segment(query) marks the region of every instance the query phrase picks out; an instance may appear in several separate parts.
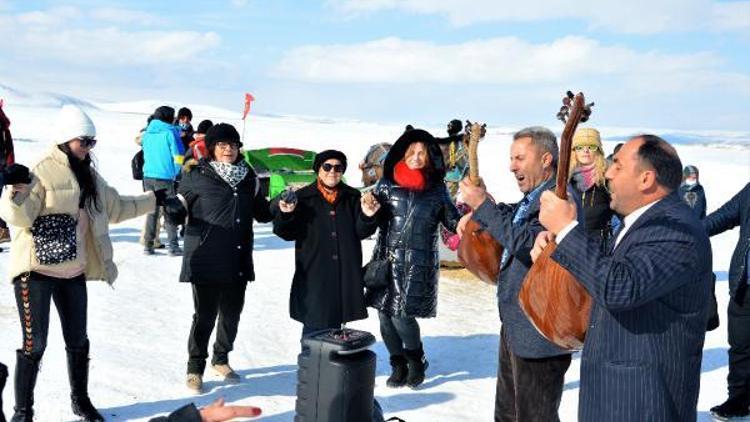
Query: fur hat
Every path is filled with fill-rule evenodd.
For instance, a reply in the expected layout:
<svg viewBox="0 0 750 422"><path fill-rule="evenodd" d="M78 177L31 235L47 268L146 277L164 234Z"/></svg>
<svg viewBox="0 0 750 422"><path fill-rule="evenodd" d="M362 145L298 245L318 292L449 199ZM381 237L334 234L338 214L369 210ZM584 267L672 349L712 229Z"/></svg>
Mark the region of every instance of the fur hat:
<svg viewBox="0 0 750 422"><path fill-rule="evenodd" d="M240 136L236 129L232 125L225 123L220 123L210 127L207 131L205 139L206 147L209 151L213 151L216 143L221 141L225 142L236 143L241 147Z"/></svg>
<svg viewBox="0 0 750 422"><path fill-rule="evenodd" d="M65 104L58 114L54 126L54 131L51 135L55 143L60 144L65 143L73 139L80 137L96 137L96 129L94 123L86 113L78 107L70 104Z"/></svg>
<svg viewBox="0 0 750 422"><path fill-rule="evenodd" d="M572 144L573 147L580 146L597 146L600 152L603 152L601 140L599 131L593 128L589 128L578 128L575 133L573 137Z"/></svg>
<svg viewBox="0 0 750 422"><path fill-rule="evenodd" d="M313 170L317 173L324 162L330 159L334 159L338 160L342 163L344 167L344 171L346 171L347 165L347 159L344 153L340 151L334 150L326 150L316 154L313 165Z"/></svg>

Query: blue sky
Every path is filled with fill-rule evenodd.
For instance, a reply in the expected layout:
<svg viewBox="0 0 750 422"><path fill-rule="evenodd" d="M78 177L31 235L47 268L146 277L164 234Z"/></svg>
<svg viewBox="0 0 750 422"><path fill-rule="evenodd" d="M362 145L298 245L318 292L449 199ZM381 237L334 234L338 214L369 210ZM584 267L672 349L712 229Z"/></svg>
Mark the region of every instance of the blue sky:
<svg viewBox="0 0 750 422"><path fill-rule="evenodd" d="M269 114L298 114L424 125L442 124L452 118L483 120L495 125L518 126L534 124L556 125L553 118L564 90L583 91L596 105L591 125L653 128L750 130L750 1L666 0L582 0L575 2L552 0L498 1L439 0L217 1L0 1L0 83L25 91L49 91L99 100L125 101L154 98L191 104L209 104L240 110L245 90L256 95L255 112Z"/></svg>

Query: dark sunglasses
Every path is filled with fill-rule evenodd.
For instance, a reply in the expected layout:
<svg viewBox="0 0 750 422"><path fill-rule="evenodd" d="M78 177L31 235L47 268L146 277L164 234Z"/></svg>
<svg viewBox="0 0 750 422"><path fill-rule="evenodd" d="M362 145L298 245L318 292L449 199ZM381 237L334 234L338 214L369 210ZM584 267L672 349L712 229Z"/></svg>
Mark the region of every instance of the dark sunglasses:
<svg viewBox="0 0 750 422"><path fill-rule="evenodd" d="M343 173L345 167L341 164L337 164L323 163L321 167L325 172L329 172L332 170L337 173Z"/></svg>
<svg viewBox="0 0 750 422"><path fill-rule="evenodd" d="M92 148L96 145L97 141L94 137L84 136L78 138L82 147L87 148Z"/></svg>

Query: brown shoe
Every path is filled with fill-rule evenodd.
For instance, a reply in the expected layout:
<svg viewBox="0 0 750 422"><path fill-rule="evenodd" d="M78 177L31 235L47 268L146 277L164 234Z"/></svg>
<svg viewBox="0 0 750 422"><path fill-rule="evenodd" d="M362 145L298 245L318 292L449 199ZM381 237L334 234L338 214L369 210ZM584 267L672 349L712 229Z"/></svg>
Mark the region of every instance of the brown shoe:
<svg viewBox="0 0 750 422"><path fill-rule="evenodd" d="M187 379L186 384L189 389L197 393L201 393L203 386L202 375L194 373L187 373Z"/></svg>
<svg viewBox="0 0 750 422"><path fill-rule="evenodd" d="M223 377L225 381L232 383L239 383L241 380L240 376L227 364L212 364L211 366L217 374Z"/></svg>

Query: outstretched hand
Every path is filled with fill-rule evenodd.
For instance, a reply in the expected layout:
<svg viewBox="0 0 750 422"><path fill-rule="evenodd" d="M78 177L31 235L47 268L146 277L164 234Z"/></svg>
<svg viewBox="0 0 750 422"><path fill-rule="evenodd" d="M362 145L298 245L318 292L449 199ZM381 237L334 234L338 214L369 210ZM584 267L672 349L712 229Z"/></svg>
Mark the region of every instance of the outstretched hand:
<svg viewBox="0 0 750 422"><path fill-rule="evenodd" d="M210 405L200 410L201 418L203 422L221 422L230 420L239 417L253 417L261 415L261 409L253 406L225 406L224 399L220 398Z"/></svg>
<svg viewBox="0 0 750 422"><path fill-rule="evenodd" d="M364 195L360 199L362 211L367 217L371 217L375 215L380 209L381 205L372 192L369 192Z"/></svg>

